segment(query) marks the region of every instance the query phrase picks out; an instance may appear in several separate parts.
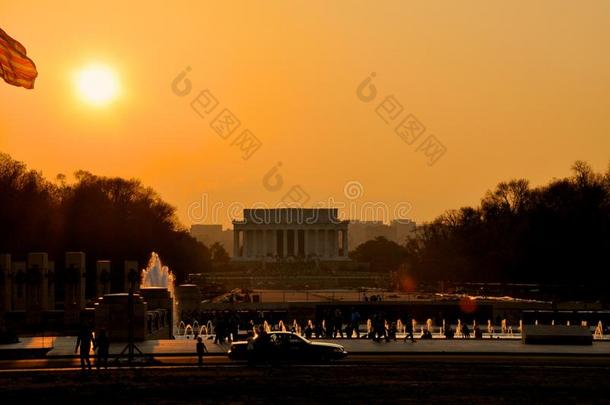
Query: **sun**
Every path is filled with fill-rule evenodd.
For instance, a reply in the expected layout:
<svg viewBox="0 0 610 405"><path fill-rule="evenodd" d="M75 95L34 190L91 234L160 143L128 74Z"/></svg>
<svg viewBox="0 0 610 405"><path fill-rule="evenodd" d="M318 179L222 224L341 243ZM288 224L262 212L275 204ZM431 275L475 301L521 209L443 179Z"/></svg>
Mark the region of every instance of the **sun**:
<svg viewBox="0 0 610 405"><path fill-rule="evenodd" d="M96 106L104 106L112 102L118 97L120 90L120 86L119 79L115 71L107 66L99 64L92 64L84 67L78 71L75 77L75 85L78 93L81 99L89 104Z"/></svg>

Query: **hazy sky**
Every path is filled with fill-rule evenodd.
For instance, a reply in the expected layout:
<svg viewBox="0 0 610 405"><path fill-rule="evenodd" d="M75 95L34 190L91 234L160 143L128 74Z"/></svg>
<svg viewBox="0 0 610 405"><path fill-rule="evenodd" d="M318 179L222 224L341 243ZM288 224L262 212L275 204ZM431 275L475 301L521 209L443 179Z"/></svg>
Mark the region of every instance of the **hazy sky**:
<svg viewBox="0 0 610 405"><path fill-rule="evenodd" d="M390 215L395 207L410 205L409 216L418 221L430 220L447 209L476 204L484 192L503 180L522 176L537 184L566 175L575 159L588 160L596 170L604 170L610 158L610 1L314 1L102 1L14 1L0 0L0 27L24 44L40 71L34 91L0 84L0 149L50 177L83 169L102 175L139 178L177 208L182 223L189 226L193 219L228 224L224 210L216 220L210 211L213 203L250 205L258 201L273 206L296 184L311 197L307 205L332 198L360 207L367 202L387 202ZM93 61L115 69L120 81L120 96L110 104L99 108L82 102L74 90L74 74ZM411 113L426 127L426 132L410 146L393 131L397 124ZM210 127L211 120L226 107L241 121L241 126L225 140ZM446 148L446 152L433 166L417 146L432 133ZM218 107L202 119L189 105L205 88L219 101ZM399 117L387 124L376 112L379 105L390 94L405 108ZM248 128L263 145L245 161L237 139ZM181 98L172 91L172 80L189 65L192 93ZM356 96L357 86L373 71L377 98L367 103ZM263 186L263 177L279 162L283 185L276 191ZM362 185L349 200L344 194L344 186L352 180ZM209 205L206 217L196 205L206 198Z"/></svg>

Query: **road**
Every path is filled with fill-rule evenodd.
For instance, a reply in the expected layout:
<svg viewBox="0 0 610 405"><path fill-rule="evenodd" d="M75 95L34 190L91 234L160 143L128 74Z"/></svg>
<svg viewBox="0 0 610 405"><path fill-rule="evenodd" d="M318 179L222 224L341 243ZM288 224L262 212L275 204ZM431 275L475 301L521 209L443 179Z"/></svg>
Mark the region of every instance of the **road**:
<svg viewBox="0 0 610 405"><path fill-rule="evenodd" d="M459 401L470 403L610 403L610 357L553 356L441 355L383 355L351 356L346 360L326 365L249 366L231 362L224 356L206 357L206 365L199 370L192 357L158 357L154 365L132 369L113 367L107 371L80 373L76 359L0 361L0 393L4 403L40 403L40 398L50 401L98 403L131 403L228 402L255 402L285 400L293 402L427 402L445 403Z"/></svg>
<svg viewBox="0 0 610 405"><path fill-rule="evenodd" d="M394 355L381 354L377 355L357 355L351 354L347 359L320 366L329 367L348 367L372 365L403 365L407 367L424 363L445 364L475 363L480 364L491 364L515 366L538 366L543 365L547 367L591 367L610 368L610 356L565 356L547 355L535 356L495 355L429 354L416 354ZM49 370L62 371L80 371L80 360L76 358L47 358L40 359L0 360L0 373L23 372L32 372ZM160 369L167 368L197 368L197 359L193 356L159 356L148 362L136 360L135 367ZM245 363L232 361L225 356L206 356L204 367L248 367ZM128 368L124 358L118 365L114 359L109 360L111 370ZM301 365L295 364L288 367L315 367L320 365ZM92 364L95 369L95 362L92 356Z"/></svg>

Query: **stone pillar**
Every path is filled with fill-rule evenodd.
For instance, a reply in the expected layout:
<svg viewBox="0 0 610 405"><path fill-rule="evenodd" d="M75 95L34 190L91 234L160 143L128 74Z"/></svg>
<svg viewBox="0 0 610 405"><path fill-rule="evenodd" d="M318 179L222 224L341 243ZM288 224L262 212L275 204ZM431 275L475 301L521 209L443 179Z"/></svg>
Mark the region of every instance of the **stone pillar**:
<svg viewBox="0 0 610 405"><path fill-rule="evenodd" d="M288 233L287 229L285 229L281 232L283 232L283 250L282 257L287 257L288 253Z"/></svg>
<svg viewBox="0 0 610 405"><path fill-rule="evenodd" d="M342 241L344 250L343 253L343 257L348 258L349 250L348 230L346 226L342 231L343 239Z"/></svg>
<svg viewBox="0 0 610 405"><path fill-rule="evenodd" d="M124 281L123 292L128 292L131 285L133 282L134 291L138 291L140 288L141 278L141 274L138 262L131 260L124 260L124 269L123 273L124 277Z"/></svg>
<svg viewBox="0 0 610 405"><path fill-rule="evenodd" d="M66 325L75 325L80 323L80 317L81 311L85 306L85 283L86 267L85 253L81 252L67 252L65 255L65 263L66 267L65 274L65 290L64 313L64 321Z"/></svg>
<svg viewBox="0 0 610 405"><path fill-rule="evenodd" d="M0 254L0 325L2 322L2 317L5 312L11 311L12 286L11 285L11 254Z"/></svg>
<svg viewBox="0 0 610 405"><path fill-rule="evenodd" d="M55 261L48 261L48 288L47 299L48 305L47 303L48 310L55 310L55 286L56 278Z"/></svg>
<svg viewBox="0 0 610 405"><path fill-rule="evenodd" d="M257 230L253 230L249 232L253 233L252 234L252 254L249 256L256 257L258 254L258 232Z"/></svg>
<svg viewBox="0 0 610 405"><path fill-rule="evenodd" d="M265 246L266 248L265 239L265 229L257 231L258 237L258 242L257 247L258 245L257 252L257 256L265 256Z"/></svg>
<svg viewBox="0 0 610 405"><path fill-rule="evenodd" d="M299 245L299 229L297 228L296 227L293 231L294 238L293 241L293 252L295 257L299 257L300 256Z"/></svg>
<svg viewBox="0 0 610 405"><path fill-rule="evenodd" d="M244 230L244 257L248 259L252 256L252 231L250 230Z"/></svg>
<svg viewBox="0 0 610 405"><path fill-rule="evenodd" d="M40 253L29 253L27 261L26 294L26 311L31 312L35 311L39 312L48 310L48 257L47 253L38 252ZM41 318L41 315L34 318Z"/></svg>
<svg viewBox="0 0 610 405"><path fill-rule="evenodd" d="M26 270L26 262L12 262L11 267L12 271L11 275L12 279L11 285L12 289L12 311L24 311L26 304L26 277L27 279Z"/></svg>
<svg viewBox="0 0 610 405"><path fill-rule="evenodd" d="M111 262L108 260L98 260L96 263L96 298L110 293L111 267Z"/></svg>
<svg viewBox="0 0 610 405"><path fill-rule="evenodd" d="M336 229L330 231L331 239L331 257L336 258L338 255L338 232Z"/></svg>
<svg viewBox="0 0 610 405"><path fill-rule="evenodd" d="M241 257L246 258L247 258L248 254L248 231L244 229L244 230L240 231L242 232L242 250Z"/></svg>
<svg viewBox="0 0 610 405"><path fill-rule="evenodd" d="M233 258L236 258L240 256L239 253L239 233L240 231L234 228L233 233Z"/></svg>

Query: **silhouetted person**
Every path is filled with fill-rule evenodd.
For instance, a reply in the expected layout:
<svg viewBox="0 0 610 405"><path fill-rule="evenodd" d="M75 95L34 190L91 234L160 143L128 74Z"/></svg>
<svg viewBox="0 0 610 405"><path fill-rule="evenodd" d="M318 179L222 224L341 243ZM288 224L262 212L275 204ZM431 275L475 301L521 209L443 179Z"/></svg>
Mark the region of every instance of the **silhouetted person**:
<svg viewBox="0 0 610 405"><path fill-rule="evenodd" d="M198 359L198 365L200 368L203 364L203 360L204 354L208 352L207 348L203 342L202 338L198 336L197 341L196 348Z"/></svg>
<svg viewBox="0 0 610 405"><path fill-rule="evenodd" d="M308 323L304 330L304 332L306 339L311 340L313 333L314 332L312 327L311 323Z"/></svg>
<svg viewBox="0 0 610 405"><path fill-rule="evenodd" d="M397 327L395 322L392 322L388 330L388 338L392 340L396 341Z"/></svg>
<svg viewBox="0 0 610 405"><path fill-rule="evenodd" d="M108 366L109 347L110 345L108 337L105 329L101 329L95 339L94 349L97 349L96 358L96 368L99 370L102 365L106 370Z"/></svg>
<svg viewBox="0 0 610 405"><path fill-rule="evenodd" d="M405 343L409 337L410 338L412 343L416 342L415 341L413 333L414 333L412 320L409 318L407 318L407 321L405 325L406 333L404 340Z"/></svg>
<svg viewBox="0 0 610 405"><path fill-rule="evenodd" d="M432 339L432 333L427 329L422 330L421 339Z"/></svg>
<svg viewBox="0 0 610 405"><path fill-rule="evenodd" d="M333 338L336 338L338 333L342 339L343 338L343 334L342 323L343 325L342 313L340 309L336 308L334 312L334 318L333 323L334 327L333 334Z"/></svg>
<svg viewBox="0 0 610 405"><path fill-rule="evenodd" d="M357 310L353 309L351 315L350 323L350 327L355 334L356 334L356 338L360 338L359 329L360 324L361 320L361 316L359 312ZM351 333L350 333L348 337L351 337Z"/></svg>
<svg viewBox="0 0 610 405"><path fill-rule="evenodd" d="M75 349L75 353L77 353L80 346L80 356L81 368L84 372L85 368L85 362L88 369L91 370L90 353L91 348L95 343L92 331L88 326L89 325L84 324L81 328L77 340Z"/></svg>
<svg viewBox="0 0 610 405"><path fill-rule="evenodd" d="M467 325L464 325L462 328L463 339L464 338L469 339L470 337L470 330Z"/></svg>

